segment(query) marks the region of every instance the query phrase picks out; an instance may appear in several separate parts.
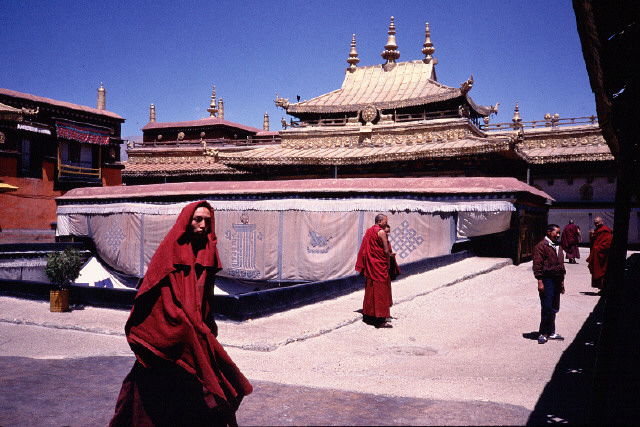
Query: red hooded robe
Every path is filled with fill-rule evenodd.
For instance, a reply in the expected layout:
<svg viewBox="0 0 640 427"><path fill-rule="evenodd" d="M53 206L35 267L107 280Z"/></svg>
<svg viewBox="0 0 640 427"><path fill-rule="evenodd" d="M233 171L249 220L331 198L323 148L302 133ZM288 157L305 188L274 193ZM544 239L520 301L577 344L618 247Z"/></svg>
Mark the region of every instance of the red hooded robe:
<svg viewBox="0 0 640 427"><path fill-rule="evenodd" d="M355 269L366 277L365 295L363 305L363 314L369 316L381 318L390 317L390 310L389 310L391 299L389 275L389 267L385 253L382 240L378 234L383 229L377 224L367 230L363 238L357 258Z"/></svg>
<svg viewBox="0 0 640 427"><path fill-rule="evenodd" d="M603 225L596 229L591 237L591 250L587 260L589 269L593 279L597 280L601 278L605 275L606 271L609 253L612 241L612 230L605 225Z"/></svg>
<svg viewBox="0 0 640 427"><path fill-rule="evenodd" d="M212 286L215 273L221 269L216 243L213 211L207 202L195 202L186 206L181 212L175 224L164 239L153 256L136 297L135 302L125 328L127 340L138 360L124 381L111 425L188 424L205 425L222 421L215 415L225 414L222 422L233 424L235 420L234 414L244 396L252 393L252 386L233 362L205 322L209 315L209 301L205 296ZM194 255L191 239L187 238L192 216L199 206L207 206L211 211L211 230L204 248Z"/></svg>
<svg viewBox="0 0 640 427"><path fill-rule="evenodd" d="M579 228L576 224L572 223L566 225L563 230L561 236L561 244L568 258L580 258L580 255L578 245L580 242L580 232Z"/></svg>

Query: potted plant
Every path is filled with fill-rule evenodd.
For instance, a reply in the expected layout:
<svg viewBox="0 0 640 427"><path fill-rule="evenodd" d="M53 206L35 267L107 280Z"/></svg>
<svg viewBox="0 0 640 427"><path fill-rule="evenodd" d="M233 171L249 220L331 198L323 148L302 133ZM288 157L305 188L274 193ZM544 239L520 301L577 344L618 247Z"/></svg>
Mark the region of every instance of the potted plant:
<svg viewBox="0 0 640 427"><path fill-rule="evenodd" d="M69 310L69 287L72 282L76 280L82 267L83 263L80 252L71 247L67 247L63 252L55 252L47 254L47 264L45 268L45 273L51 283L50 294L50 312L65 312Z"/></svg>

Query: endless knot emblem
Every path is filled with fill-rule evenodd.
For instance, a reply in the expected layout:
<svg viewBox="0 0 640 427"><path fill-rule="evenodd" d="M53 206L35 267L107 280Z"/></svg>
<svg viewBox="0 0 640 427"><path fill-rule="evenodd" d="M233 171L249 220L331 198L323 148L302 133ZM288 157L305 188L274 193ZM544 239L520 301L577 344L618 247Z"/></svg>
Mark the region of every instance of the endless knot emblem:
<svg viewBox="0 0 640 427"><path fill-rule="evenodd" d="M257 224L250 224L248 213L242 213L240 217L240 223L233 223L232 227L234 231L226 230L225 235L226 239L231 240L232 245L231 250L231 268L228 268L227 272L230 276L248 279L254 279L259 278L261 273L256 266L256 240L263 240L262 232L257 229Z"/></svg>
<svg viewBox="0 0 640 427"><path fill-rule="evenodd" d="M362 119L367 123L372 122L377 117L378 113L377 109L372 105L367 105L362 109L361 114Z"/></svg>
<svg viewBox="0 0 640 427"><path fill-rule="evenodd" d="M119 225L117 220L114 219L111 226L105 235L105 237L107 244L112 250L113 252L117 252L121 243L125 238L126 236L120 225Z"/></svg>
<svg viewBox="0 0 640 427"><path fill-rule="evenodd" d="M390 234L390 242L392 247L400 258L404 259L410 255L414 250L424 242L424 238L422 236L418 235L416 230L412 228L407 220L403 220L399 227L392 230Z"/></svg>

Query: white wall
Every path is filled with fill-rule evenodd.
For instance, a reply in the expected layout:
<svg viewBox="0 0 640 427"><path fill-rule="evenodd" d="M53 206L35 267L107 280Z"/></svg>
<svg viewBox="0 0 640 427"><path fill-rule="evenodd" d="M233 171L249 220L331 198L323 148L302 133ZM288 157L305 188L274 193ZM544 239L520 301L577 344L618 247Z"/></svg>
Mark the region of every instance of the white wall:
<svg viewBox="0 0 640 427"><path fill-rule="evenodd" d="M549 185L548 179L533 179L531 184L539 185L541 189L551 196L558 202L580 202L580 188L587 182L586 178L577 178L573 179L573 183L569 184L566 178L557 178L553 180L553 185ZM595 177L590 184L593 189L593 202L614 202L616 185L615 181L610 183L607 177Z"/></svg>

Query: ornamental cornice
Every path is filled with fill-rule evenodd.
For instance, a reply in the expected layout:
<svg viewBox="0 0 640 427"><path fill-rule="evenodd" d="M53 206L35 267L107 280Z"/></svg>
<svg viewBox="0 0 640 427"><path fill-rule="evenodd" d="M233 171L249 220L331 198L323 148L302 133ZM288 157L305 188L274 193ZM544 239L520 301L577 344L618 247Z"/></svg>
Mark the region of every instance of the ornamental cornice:
<svg viewBox="0 0 640 427"><path fill-rule="evenodd" d="M459 127L455 128L446 128L442 130L422 129L391 129L384 131L378 130L370 133L361 131L346 133L302 133L290 134L281 141L281 148L306 149L333 148L354 148L396 146L401 145L410 146L433 143L455 141L463 139L474 139L479 136L467 127Z"/></svg>
<svg viewBox="0 0 640 427"><path fill-rule="evenodd" d="M553 164L557 163L590 162L614 161L613 155L609 152L585 153L571 153L548 155L531 155L521 148L517 146L515 150L517 155L530 164Z"/></svg>
<svg viewBox="0 0 640 427"><path fill-rule="evenodd" d="M545 137L535 138L527 138L518 144L520 147L529 149L540 148L567 148L585 146L607 146L606 142L600 133L586 134L588 135L562 137L558 135L545 135Z"/></svg>
<svg viewBox="0 0 640 427"><path fill-rule="evenodd" d="M211 164L216 163L215 158L217 155L217 150L214 156L141 156L129 157L127 164L136 165L142 165L181 164L192 164L196 165L201 164Z"/></svg>

